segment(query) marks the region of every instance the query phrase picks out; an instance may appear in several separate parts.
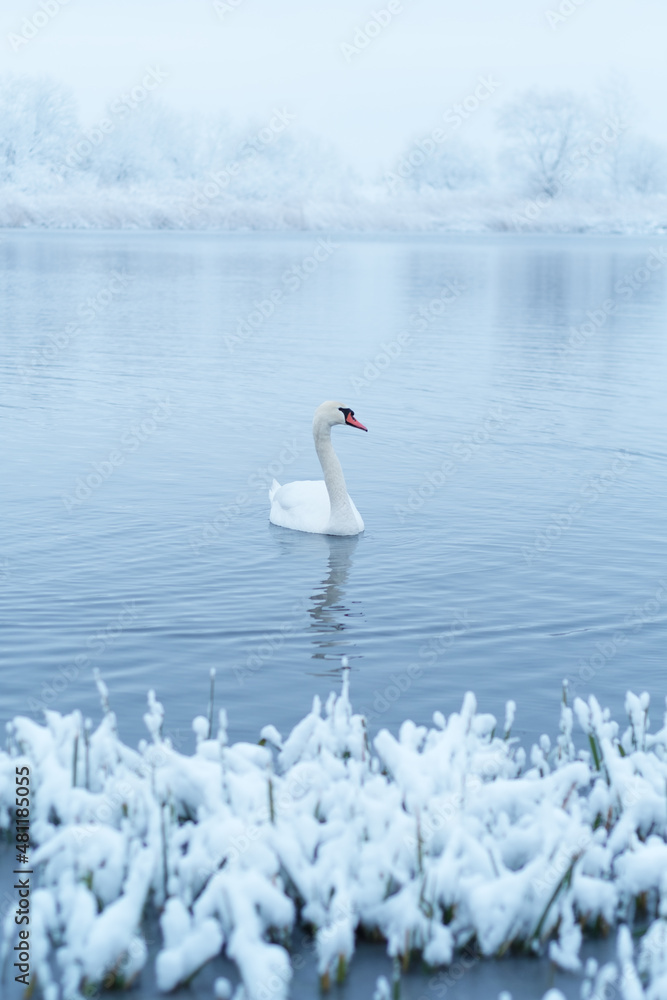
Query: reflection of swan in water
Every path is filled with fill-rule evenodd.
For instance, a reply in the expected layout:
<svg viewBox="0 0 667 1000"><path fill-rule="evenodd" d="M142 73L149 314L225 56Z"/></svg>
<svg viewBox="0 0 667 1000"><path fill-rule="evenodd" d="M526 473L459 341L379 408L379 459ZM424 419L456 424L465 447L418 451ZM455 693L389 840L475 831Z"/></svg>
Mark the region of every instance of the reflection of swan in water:
<svg viewBox="0 0 667 1000"><path fill-rule="evenodd" d="M308 614L310 618L311 641L314 649L311 655L313 659L335 661L335 669L324 671L336 675L340 669L340 655L347 654L350 659L354 658L347 632L353 619L361 616L360 602L348 600L346 592L349 573L353 563L353 552L359 542L359 536L338 536L291 532L283 532L278 529L275 533L285 554L289 552L316 556L319 562L322 556L328 552L327 572L308 600ZM287 563L281 556L281 564L284 570ZM356 604L359 610L353 609Z"/></svg>
<svg viewBox="0 0 667 1000"><path fill-rule="evenodd" d="M331 631L345 629L345 623L340 620L340 614L344 616L349 610L340 603L344 600L345 588L352 563L352 554L358 542L358 536L339 537L327 536L329 548L328 574L311 598L314 604L311 613L313 620L313 626Z"/></svg>

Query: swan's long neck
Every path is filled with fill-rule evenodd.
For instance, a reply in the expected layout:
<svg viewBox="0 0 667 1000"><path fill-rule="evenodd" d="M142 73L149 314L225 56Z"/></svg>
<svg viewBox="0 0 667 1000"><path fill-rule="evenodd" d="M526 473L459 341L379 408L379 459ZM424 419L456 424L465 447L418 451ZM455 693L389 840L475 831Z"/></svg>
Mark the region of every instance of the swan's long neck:
<svg viewBox="0 0 667 1000"><path fill-rule="evenodd" d="M331 442L331 426L327 423L320 423L316 421L313 426L313 432L315 447L323 472L326 486L330 501L332 518L349 517L354 518L341 465Z"/></svg>

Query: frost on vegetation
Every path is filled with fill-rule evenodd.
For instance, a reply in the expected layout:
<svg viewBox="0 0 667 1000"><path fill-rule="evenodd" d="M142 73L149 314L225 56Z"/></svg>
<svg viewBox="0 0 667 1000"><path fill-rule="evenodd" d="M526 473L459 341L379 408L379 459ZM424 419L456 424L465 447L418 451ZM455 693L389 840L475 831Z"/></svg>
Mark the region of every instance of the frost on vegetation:
<svg viewBox="0 0 667 1000"><path fill-rule="evenodd" d="M372 232L377 231L664 233L667 229L667 152L661 144L635 134L625 86L594 103L573 94L527 92L508 104L500 89L498 162L460 137L457 130L470 115L447 112L429 133L411 137L395 161L374 177L361 177L323 141L304 132L290 108L273 108L264 120L236 127L224 113L182 115L164 105L159 87L166 74L152 67L153 84L113 101L97 121L82 126L73 97L60 85L44 77L0 75L0 227L38 227L62 229L149 229Z"/></svg>
<svg viewBox="0 0 667 1000"><path fill-rule="evenodd" d="M666 1000L667 988L667 721L657 733L650 732L648 696L626 695L629 724L623 731L593 697L562 705L559 734L554 742L543 736L527 755L510 733L516 707L510 703L502 730L491 715L479 713L472 693L449 718L435 711L433 728L404 722L396 736L382 729L370 744L364 718L352 711L345 668L341 695L313 701L312 709L285 739L272 725L262 730L261 742L228 744L224 711L216 733L203 716L195 720L192 755L178 753L163 734L164 710L151 691L144 719L150 736L135 751L121 743L104 682L97 680L105 711L96 730L85 729L80 713L46 712L43 726L19 716L9 726L7 751L0 753L0 821L7 830L12 822L14 768L28 764L31 773L34 886L31 972L47 1000L78 996L102 986L126 986L139 976L148 959L144 919L154 909L160 916L161 948L155 961L159 989L173 991L222 953L236 964L242 982L233 995L251 1000L289 996L295 930L314 954L322 987L344 979L360 932L383 942L396 970L391 993L414 952L432 967L452 964L463 950L480 957L499 956L511 949L547 955L558 968L583 975L582 997L604 996L610 982L623 1000ZM581 939L620 924L616 962L581 969ZM14 932L6 923L0 962L5 969ZM220 998L232 994L230 982L219 977L215 989ZM387 997L388 980L380 979L375 996ZM633 944L632 926L645 931Z"/></svg>

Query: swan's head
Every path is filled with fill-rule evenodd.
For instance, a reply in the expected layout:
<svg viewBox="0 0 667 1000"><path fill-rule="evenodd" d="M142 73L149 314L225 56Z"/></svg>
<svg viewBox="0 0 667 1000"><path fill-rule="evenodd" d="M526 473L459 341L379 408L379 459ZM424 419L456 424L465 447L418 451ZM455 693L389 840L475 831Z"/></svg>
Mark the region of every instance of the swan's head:
<svg viewBox="0 0 667 1000"><path fill-rule="evenodd" d="M315 412L314 419L314 428L320 426L333 426L339 424L345 424L362 430L367 432L367 428L356 419L353 410L334 401L327 401L320 405Z"/></svg>

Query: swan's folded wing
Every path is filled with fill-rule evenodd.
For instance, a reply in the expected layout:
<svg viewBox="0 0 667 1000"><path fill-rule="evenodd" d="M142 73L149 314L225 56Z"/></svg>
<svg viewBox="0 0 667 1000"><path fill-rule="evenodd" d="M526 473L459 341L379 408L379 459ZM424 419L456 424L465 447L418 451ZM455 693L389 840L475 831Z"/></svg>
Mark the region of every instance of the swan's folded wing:
<svg viewBox="0 0 667 1000"><path fill-rule="evenodd" d="M285 510L293 510L304 505L309 508L319 510L323 513L328 513L330 507L328 495L324 481L300 481L286 484L277 491L272 498L274 503L278 504Z"/></svg>
<svg viewBox="0 0 667 1000"><path fill-rule="evenodd" d="M330 502L324 481L303 481L286 484L275 493L271 504L270 521L275 525L305 532L326 533L330 518Z"/></svg>

